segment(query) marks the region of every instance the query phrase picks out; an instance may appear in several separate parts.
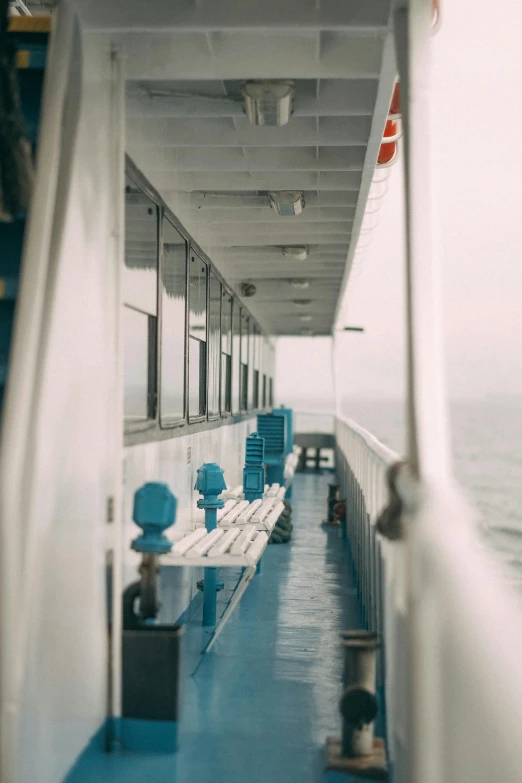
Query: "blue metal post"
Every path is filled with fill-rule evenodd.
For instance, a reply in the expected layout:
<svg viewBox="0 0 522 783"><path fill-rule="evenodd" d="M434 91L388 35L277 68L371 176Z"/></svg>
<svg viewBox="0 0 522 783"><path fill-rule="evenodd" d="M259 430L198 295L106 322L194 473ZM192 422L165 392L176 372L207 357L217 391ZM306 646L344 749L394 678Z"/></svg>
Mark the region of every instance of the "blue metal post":
<svg viewBox="0 0 522 783"><path fill-rule="evenodd" d="M264 492L265 479L264 458L264 447L265 443L264 439L254 432L246 438L245 457L245 466L243 472L243 490L244 498L250 502L258 499L262 499Z"/></svg>
<svg viewBox="0 0 522 783"><path fill-rule="evenodd" d="M282 406L277 409L273 409L273 414L283 416L285 420L285 457L293 452L294 439L293 426L293 410ZM285 496L287 500L291 500L292 496L292 483L288 486ZM283 474L284 476L284 469ZM284 477L283 482L284 484Z"/></svg>
<svg viewBox="0 0 522 783"><path fill-rule="evenodd" d="M197 502L198 508L205 509L205 525L208 533L217 528L217 510L224 506L224 501L217 497L227 488L224 479L224 471L215 463L205 463L198 471L197 479L195 487L203 497ZM203 600L203 626L214 626L216 622L217 568L208 567L204 569Z"/></svg>

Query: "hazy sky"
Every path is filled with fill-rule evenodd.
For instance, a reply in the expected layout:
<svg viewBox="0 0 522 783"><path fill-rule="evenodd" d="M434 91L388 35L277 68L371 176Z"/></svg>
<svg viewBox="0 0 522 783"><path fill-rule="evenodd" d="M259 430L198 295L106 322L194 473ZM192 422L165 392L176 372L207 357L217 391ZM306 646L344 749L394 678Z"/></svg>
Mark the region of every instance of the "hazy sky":
<svg viewBox="0 0 522 783"><path fill-rule="evenodd" d="M445 346L450 397L460 397L522 392L522 6L512 0L496 3L466 0L443 3L443 25L433 44L433 190L437 211L436 230L443 280L445 323ZM404 251L401 167L397 165L390 176L388 193L381 202L380 217L368 251L355 270L346 297L346 323L365 326L365 334L345 334L338 336L338 346L343 355L341 381L343 393L353 396L402 396L404 372L404 303L403 280ZM314 397L331 393L330 358L327 339L281 340L278 353L278 399L288 396L296 381L306 383ZM292 374L287 370L292 355ZM310 363L317 369L311 377Z"/></svg>

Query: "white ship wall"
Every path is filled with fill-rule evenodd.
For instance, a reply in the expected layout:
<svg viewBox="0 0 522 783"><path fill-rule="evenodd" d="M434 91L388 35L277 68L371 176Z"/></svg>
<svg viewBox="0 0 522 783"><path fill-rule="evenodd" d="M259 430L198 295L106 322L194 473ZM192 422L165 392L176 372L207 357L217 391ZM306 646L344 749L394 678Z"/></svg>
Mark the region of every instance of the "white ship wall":
<svg viewBox="0 0 522 783"><path fill-rule="evenodd" d="M55 783L63 779L93 738L99 737L107 716L109 657L106 581L107 554L112 550L114 577L113 713L118 717L120 700L120 603L123 587L137 579L138 556L129 547L139 530L132 522L133 493L146 481L165 481L177 497L178 507L174 536L195 522L197 494L194 489L198 466L212 460L224 468L228 486L235 487L241 480L246 436L255 429L255 417L190 434L123 449L122 360L118 347L121 303L119 273L122 261L123 159L123 76L108 35L80 34L65 4L55 35L56 46L48 69L46 138L56 135L56 191L51 193L49 165L40 167L46 178L34 203L33 235L40 231L46 214L53 237L47 248L44 242L26 245L19 305L24 317L13 343L12 378L35 377L26 404L12 382L3 420L6 454L11 441L21 443L19 464L4 462L0 470L2 524L19 532L19 562L0 576L0 587L12 600L2 611L2 634L12 655L2 660L2 745L0 779L15 783ZM162 603L165 617L174 621L194 598L199 571L177 569ZM79 84L59 84L59 74L67 71L65 52L74 51ZM63 106L77 132L61 136ZM28 321L34 319L31 345L28 339ZM79 110L78 124L70 117ZM66 100L60 105L60 88Z"/></svg>
<svg viewBox="0 0 522 783"><path fill-rule="evenodd" d="M195 434L126 448L124 472L124 534L123 538L124 586L140 578L138 572L139 557L129 546L140 530L132 521L134 492L147 481L160 481L167 484L176 497L178 505L175 525L166 532L169 538L181 537L182 531L192 528L196 520L197 500L200 496L194 489L198 469L204 462L216 462L224 469L227 486L233 488L242 483L246 436L255 430L255 416L239 423L229 424ZM162 611L165 619L174 622L187 607L196 592L196 582L202 575L202 569L176 568L175 582L176 588L168 600L162 596Z"/></svg>
<svg viewBox="0 0 522 783"><path fill-rule="evenodd" d="M115 156L118 83L108 38L82 35L66 3L58 18L49 56L39 150L40 162L26 244L1 441L6 456L0 469L1 521L5 539L13 538L13 545L0 556L0 589L5 597L2 606L2 751L0 755L0 779L9 783L56 783L63 778L105 719L107 707L107 620L105 578L105 533L108 497L116 496L121 483L122 423L116 416L119 395L117 336L119 313L119 263L118 210L123 200L114 196L124 188L115 177L122 155Z"/></svg>

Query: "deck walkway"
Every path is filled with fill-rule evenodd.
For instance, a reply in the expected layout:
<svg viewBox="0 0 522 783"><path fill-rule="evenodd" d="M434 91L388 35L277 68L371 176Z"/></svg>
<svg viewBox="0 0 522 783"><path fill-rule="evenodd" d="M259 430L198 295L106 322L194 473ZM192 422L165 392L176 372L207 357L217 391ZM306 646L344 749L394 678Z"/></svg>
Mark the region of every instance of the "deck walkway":
<svg viewBox="0 0 522 783"><path fill-rule="evenodd" d="M339 703L342 665L339 635L341 629L358 627L359 617L349 559L338 530L323 530L319 524L325 513L327 486L332 474L297 474L294 486L293 513L294 531L291 544L269 545L263 558L261 575L256 576L211 652L205 656L193 675L184 678L182 720L180 726L180 751L175 756L91 755L70 779L76 783L83 781L141 783L145 780L161 783L318 783L323 780L323 747L327 734L340 734Z"/></svg>

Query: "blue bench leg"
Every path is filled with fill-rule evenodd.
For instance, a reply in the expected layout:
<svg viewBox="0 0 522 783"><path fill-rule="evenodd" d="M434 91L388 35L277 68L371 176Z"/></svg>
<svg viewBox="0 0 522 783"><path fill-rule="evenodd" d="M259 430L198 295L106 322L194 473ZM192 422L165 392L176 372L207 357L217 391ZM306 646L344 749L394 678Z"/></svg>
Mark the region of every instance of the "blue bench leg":
<svg viewBox="0 0 522 783"><path fill-rule="evenodd" d="M217 584L217 568L204 568L203 622L203 626L215 626L216 622L216 606Z"/></svg>

